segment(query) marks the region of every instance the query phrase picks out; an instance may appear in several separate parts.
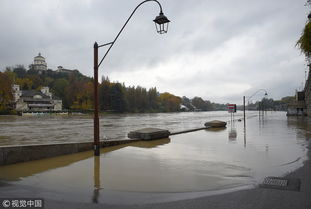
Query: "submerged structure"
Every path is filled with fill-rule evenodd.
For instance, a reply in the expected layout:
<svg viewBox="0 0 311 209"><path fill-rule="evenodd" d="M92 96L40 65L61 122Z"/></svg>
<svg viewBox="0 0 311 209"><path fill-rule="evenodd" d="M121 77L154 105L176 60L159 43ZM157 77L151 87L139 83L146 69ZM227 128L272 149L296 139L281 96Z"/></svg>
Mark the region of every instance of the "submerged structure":
<svg viewBox="0 0 311 209"><path fill-rule="evenodd" d="M311 116L311 78L310 76L311 66L309 63L309 71L307 79L305 83L304 89L301 91L296 91L295 100L289 104L288 103L287 112L287 116Z"/></svg>
<svg viewBox="0 0 311 209"><path fill-rule="evenodd" d="M305 91L297 91L295 96L295 100L289 104L288 103L287 110L287 116L306 116L307 114L307 108L305 98ZM309 105L311 105L310 103ZM310 106L309 108L311 108Z"/></svg>

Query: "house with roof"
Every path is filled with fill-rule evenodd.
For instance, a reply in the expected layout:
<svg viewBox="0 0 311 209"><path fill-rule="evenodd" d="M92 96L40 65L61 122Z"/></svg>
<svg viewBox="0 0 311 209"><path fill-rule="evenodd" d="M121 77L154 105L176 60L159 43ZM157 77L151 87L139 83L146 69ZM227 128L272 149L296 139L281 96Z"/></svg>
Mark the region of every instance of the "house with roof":
<svg viewBox="0 0 311 209"><path fill-rule="evenodd" d="M62 100L59 99L53 96L51 92L49 91L49 87L42 87L40 91L36 90L21 90L19 85L13 85L13 90L14 106L17 111L61 111L62 109Z"/></svg>

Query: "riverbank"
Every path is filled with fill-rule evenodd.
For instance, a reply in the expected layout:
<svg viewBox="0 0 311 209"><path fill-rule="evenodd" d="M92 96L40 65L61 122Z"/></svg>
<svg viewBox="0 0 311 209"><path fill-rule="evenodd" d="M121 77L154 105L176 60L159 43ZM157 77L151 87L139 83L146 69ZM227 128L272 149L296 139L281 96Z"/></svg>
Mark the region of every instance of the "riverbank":
<svg viewBox="0 0 311 209"><path fill-rule="evenodd" d="M252 189L242 190L224 194L216 195L204 196L204 193L200 193L201 197L196 198L195 195L187 194L186 195L178 194L186 200L180 200L176 201L177 197L172 195L170 200L170 195L164 193L162 196L168 196L165 203L141 204L128 205L124 200L114 199L115 202L120 202L117 204L110 204L100 203L96 204L92 203L85 203L71 202L66 200L65 196L63 200L57 200L53 199L54 194L47 191L43 191L33 187L20 185L16 185L5 182L0 182L0 198L35 197L42 197L42 194L51 196L49 198L45 198L45 209L65 208L68 209L101 208L122 209L143 209L147 208L152 209L169 209L173 208L190 209L255 209L299 209L309 209L311 205L311 201L310 197L311 191L311 158L310 145L309 143L308 159L304 163L303 167L287 175L288 178L299 178L301 181L300 191L292 191L269 189L257 187ZM148 200L148 194L143 195ZM152 194L149 194L149 198L152 198ZM139 194L135 197L139 199ZM132 194L131 199L135 198Z"/></svg>
<svg viewBox="0 0 311 209"><path fill-rule="evenodd" d="M100 158L92 158L92 152L64 156L52 159L13 165L0 168L3 179L10 178L0 186L0 197L41 197L45 199L47 208L168 208L210 208L214 209L239 208L308 208L308 200L310 184L310 145L308 141L311 131L308 119L298 120L294 118L290 119L278 114L271 114L265 118L252 118L247 121L247 130L243 129L243 123L230 124L225 130L213 131L205 130L179 135L172 135L170 139L147 142L137 142L111 150L104 148ZM258 186L266 176L280 176L299 168L286 177L301 179L301 186L300 191L288 191L262 188Z"/></svg>

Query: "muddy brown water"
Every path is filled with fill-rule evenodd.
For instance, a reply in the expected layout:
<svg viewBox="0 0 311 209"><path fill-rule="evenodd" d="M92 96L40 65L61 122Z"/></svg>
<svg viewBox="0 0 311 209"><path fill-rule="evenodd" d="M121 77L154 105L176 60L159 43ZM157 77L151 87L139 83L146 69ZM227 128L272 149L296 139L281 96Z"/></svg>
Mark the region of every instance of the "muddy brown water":
<svg viewBox="0 0 311 209"><path fill-rule="evenodd" d="M17 185L26 185L33 186L58 193L73 194L81 200L91 200L94 196L94 191L100 199L100 191L170 193L212 191L221 190L259 184L267 176L281 176L302 166L307 157L307 149L308 141L311 136L311 124L308 118L287 118L284 112L268 112L263 118L259 118L255 113L249 113L245 129L242 122L229 123L225 129L204 130L173 136L169 138L145 142L138 142L119 146L103 148L100 157L94 158L92 152L86 152L35 161L0 167L0 178ZM92 138L92 118L79 116L77 117L56 117L34 118L0 117L0 143L5 144L22 144L57 141L84 141ZM143 127L152 127L167 128L172 131L201 127L206 121L216 119L225 121L230 119L227 112L208 112L204 113L187 113L114 115L101 119L103 132L112 138L124 138L127 132Z"/></svg>

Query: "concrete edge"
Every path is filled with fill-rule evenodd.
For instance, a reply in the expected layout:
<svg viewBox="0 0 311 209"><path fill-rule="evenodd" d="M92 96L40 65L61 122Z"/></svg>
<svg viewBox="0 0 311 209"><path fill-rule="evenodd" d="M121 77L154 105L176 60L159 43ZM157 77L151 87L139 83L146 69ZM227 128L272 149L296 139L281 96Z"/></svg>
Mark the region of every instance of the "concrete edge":
<svg viewBox="0 0 311 209"><path fill-rule="evenodd" d="M198 128L192 129L181 131L175 132L171 132L170 135L174 135L186 133L191 132L195 132L196 131L208 129L210 127L201 127L203 128Z"/></svg>
<svg viewBox="0 0 311 209"><path fill-rule="evenodd" d="M7 165L16 163L29 161L52 157L86 151L93 149L93 142L70 142L72 143L44 144L22 145L18 146L14 145L15 146L0 146L0 165ZM118 140L100 141L101 147L117 146L115 145L125 144L133 142L139 141L139 139L127 139L123 140Z"/></svg>
<svg viewBox="0 0 311 209"><path fill-rule="evenodd" d="M25 162L35 160L69 154L91 150L93 149L93 141L87 142L74 142L62 143L42 144L16 145L0 146L0 165L7 165L21 162ZM143 140L143 139L132 138L132 139L100 141L100 147L106 147L113 146L135 142ZM203 127L199 128L170 133L169 130L167 136L174 135L191 132L202 130L210 128L211 127ZM165 137L161 135L161 137L151 137L147 138L148 140L155 139L159 139Z"/></svg>

